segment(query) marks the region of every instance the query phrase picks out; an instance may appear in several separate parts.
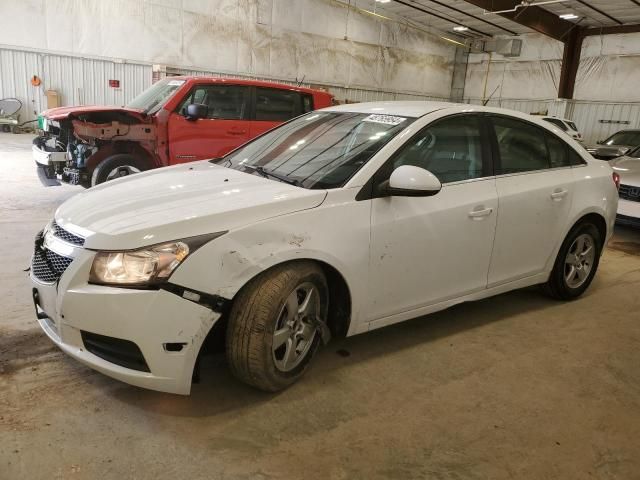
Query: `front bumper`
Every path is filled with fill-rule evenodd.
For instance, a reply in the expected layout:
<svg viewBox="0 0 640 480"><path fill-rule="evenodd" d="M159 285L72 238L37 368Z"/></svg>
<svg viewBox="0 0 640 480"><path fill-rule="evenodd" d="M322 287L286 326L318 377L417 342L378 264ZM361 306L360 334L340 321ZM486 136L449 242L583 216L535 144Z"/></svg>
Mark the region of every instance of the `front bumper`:
<svg viewBox="0 0 640 480"><path fill-rule="evenodd" d="M66 161L66 152L50 152L43 149L34 143L32 146L32 156L36 163L38 178L44 186L53 186L60 185L55 172L55 164L65 165Z"/></svg>
<svg viewBox="0 0 640 480"><path fill-rule="evenodd" d="M140 290L91 285L86 283L94 253L86 250L81 249L57 283L43 283L31 274L32 287L37 298L38 323L51 340L67 354L88 366L109 376L130 384L154 390L185 395L190 393L193 371L200 349L207 335L221 315L206 307L164 290ZM82 339L88 334L125 340L136 345L144 359L149 371L121 366L106 359L111 357L100 354ZM181 346L180 351L175 351L176 344Z"/></svg>
<svg viewBox="0 0 640 480"><path fill-rule="evenodd" d="M640 228L640 202L627 200L620 198L619 201L616 219L616 223L623 225L631 226Z"/></svg>

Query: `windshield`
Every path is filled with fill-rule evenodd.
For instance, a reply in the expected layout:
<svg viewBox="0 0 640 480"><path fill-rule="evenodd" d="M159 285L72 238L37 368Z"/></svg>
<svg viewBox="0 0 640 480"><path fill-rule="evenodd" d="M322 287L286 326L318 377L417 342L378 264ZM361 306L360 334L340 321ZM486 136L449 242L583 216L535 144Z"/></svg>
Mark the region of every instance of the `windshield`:
<svg viewBox="0 0 640 480"><path fill-rule="evenodd" d="M186 80L173 80L169 78L157 82L143 92L125 106L129 108L140 109L144 110L146 114L154 113L160 109L173 94L176 90L184 84Z"/></svg>
<svg viewBox="0 0 640 480"><path fill-rule="evenodd" d="M413 122L411 118L387 115L335 112L311 112L279 127L258 138L216 162L227 167L267 177L311 189L339 188L352 176L384 145L399 132Z"/></svg>
<svg viewBox="0 0 640 480"><path fill-rule="evenodd" d="M606 145L640 145L640 131L620 131L608 138L604 143Z"/></svg>

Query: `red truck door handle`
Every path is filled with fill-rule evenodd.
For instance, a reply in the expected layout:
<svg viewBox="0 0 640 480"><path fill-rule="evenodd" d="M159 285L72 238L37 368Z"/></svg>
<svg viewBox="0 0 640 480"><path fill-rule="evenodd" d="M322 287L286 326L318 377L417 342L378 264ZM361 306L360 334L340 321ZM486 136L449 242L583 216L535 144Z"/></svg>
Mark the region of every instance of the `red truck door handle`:
<svg viewBox="0 0 640 480"><path fill-rule="evenodd" d="M238 128L234 128L229 130L226 132L232 135L242 135L247 133L247 130Z"/></svg>

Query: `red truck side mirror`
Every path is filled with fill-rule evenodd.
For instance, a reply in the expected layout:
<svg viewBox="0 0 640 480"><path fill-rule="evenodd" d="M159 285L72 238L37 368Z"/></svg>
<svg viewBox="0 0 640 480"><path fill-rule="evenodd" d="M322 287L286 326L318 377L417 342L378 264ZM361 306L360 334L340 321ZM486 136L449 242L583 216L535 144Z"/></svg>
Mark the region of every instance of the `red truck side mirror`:
<svg viewBox="0 0 640 480"><path fill-rule="evenodd" d="M194 121L201 118L206 118L208 114L208 106L204 104L189 104L186 109L186 119Z"/></svg>

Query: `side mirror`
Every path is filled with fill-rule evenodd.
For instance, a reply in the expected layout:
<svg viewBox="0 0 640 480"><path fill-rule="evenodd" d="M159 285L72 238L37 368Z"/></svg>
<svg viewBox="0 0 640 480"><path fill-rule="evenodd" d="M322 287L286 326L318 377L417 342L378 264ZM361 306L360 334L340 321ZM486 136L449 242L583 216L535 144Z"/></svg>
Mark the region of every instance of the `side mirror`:
<svg viewBox="0 0 640 480"><path fill-rule="evenodd" d="M196 120L202 118L206 118L208 114L208 106L204 104L189 104L186 108L186 120Z"/></svg>
<svg viewBox="0 0 640 480"><path fill-rule="evenodd" d="M386 194L392 196L414 196L418 197L435 195L441 190L442 186L437 177L427 170L419 167L407 165L403 165L395 169L391 175L387 185L384 188Z"/></svg>

